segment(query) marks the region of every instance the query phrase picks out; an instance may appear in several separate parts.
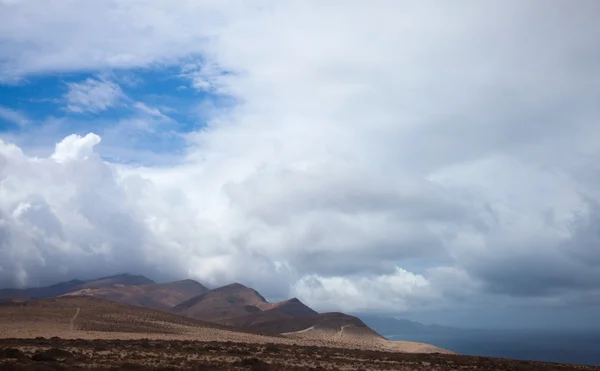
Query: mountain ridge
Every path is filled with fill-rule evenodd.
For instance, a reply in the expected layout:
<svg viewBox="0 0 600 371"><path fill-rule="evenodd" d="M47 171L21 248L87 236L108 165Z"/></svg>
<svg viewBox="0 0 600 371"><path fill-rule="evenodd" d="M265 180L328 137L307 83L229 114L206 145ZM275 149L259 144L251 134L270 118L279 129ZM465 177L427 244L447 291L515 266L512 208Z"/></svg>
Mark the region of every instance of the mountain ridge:
<svg viewBox="0 0 600 371"><path fill-rule="evenodd" d="M157 283L138 285L126 285L117 284L107 287L102 287L94 289L87 288L67 293L60 296L88 296L117 302L136 306L169 311L174 305L209 290L197 281L189 280L182 280L165 283Z"/></svg>
<svg viewBox="0 0 600 371"><path fill-rule="evenodd" d="M365 341L383 347L400 347L399 343L392 344L361 318L339 312L319 313L306 305L296 297L278 302L270 303L256 290L237 282L210 289L196 281L189 279L163 283L157 283L141 275L121 274L87 281L75 280L59 283L47 287L16 290L0 290L0 301L8 299L1 294L18 292L29 294L28 299L42 299L55 298L69 300L87 297L94 300L117 303L129 306L157 310L183 318L187 318L226 327L236 331L246 331L274 336L280 336L342 344L357 344ZM416 349L434 349L419 345Z"/></svg>
<svg viewBox="0 0 600 371"><path fill-rule="evenodd" d="M85 280L73 279L68 281L60 282L52 285L39 287L0 289L0 298L37 299L41 299L59 296L74 291L89 288L96 288L105 287L117 284L130 285L150 284L155 282L141 275L134 275L126 273L115 275L102 277L90 280Z"/></svg>

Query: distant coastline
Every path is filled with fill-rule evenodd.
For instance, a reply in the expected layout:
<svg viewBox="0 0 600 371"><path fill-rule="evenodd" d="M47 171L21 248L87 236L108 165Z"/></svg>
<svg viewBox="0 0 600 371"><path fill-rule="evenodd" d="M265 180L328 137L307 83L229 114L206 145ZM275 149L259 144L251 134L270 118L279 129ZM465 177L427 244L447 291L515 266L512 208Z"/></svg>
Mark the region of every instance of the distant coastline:
<svg viewBox="0 0 600 371"><path fill-rule="evenodd" d="M391 340L402 340L422 342L447 349L462 354L469 355L516 359L589 365L600 365L600 331L562 331L558 330L548 331L502 330L463 330L455 329L455 331L425 332L420 333L412 332L392 335L384 334L385 337Z"/></svg>

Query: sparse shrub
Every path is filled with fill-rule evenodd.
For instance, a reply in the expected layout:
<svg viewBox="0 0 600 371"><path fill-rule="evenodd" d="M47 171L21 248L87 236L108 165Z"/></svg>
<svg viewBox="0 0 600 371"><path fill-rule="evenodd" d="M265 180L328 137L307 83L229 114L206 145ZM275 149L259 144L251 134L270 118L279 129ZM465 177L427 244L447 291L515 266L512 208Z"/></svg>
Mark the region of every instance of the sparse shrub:
<svg viewBox="0 0 600 371"><path fill-rule="evenodd" d="M109 347L107 345L100 343L94 343L93 346L94 350L97 351L105 351L109 350Z"/></svg>
<svg viewBox="0 0 600 371"><path fill-rule="evenodd" d="M0 358L4 358L19 359L24 358L26 357L24 353L20 350L15 348L7 348L3 349L0 349Z"/></svg>
<svg viewBox="0 0 600 371"><path fill-rule="evenodd" d="M56 360L56 358L43 352L38 352L31 357L32 360L38 362L55 362Z"/></svg>
<svg viewBox="0 0 600 371"><path fill-rule="evenodd" d="M269 364L257 358L253 357L254 358L246 358L233 364L239 366L246 367L253 371L267 371L270 369Z"/></svg>
<svg viewBox="0 0 600 371"><path fill-rule="evenodd" d="M247 356L251 355L252 353L249 352L249 351L237 348L227 349L227 353L232 355Z"/></svg>
<svg viewBox="0 0 600 371"><path fill-rule="evenodd" d="M56 361L60 359L64 359L72 357L71 353L65 350L56 348L50 348L50 349L38 352L33 355L31 359L37 362L52 362Z"/></svg>
<svg viewBox="0 0 600 371"><path fill-rule="evenodd" d="M20 367L16 367L13 369L17 370L22 371L63 371L67 370L65 367L57 363L45 363L41 364L37 363L39 364L17 365Z"/></svg>
<svg viewBox="0 0 600 371"><path fill-rule="evenodd" d="M126 370L141 370L145 369L145 366L138 364L126 362L121 365L120 368Z"/></svg>
<svg viewBox="0 0 600 371"><path fill-rule="evenodd" d="M279 353L283 350L282 349L274 344L267 344L265 348L265 351L271 353Z"/></svg>
<svg viewBox="0 0 600 371"><path fill-rule="evenodd" d="M197 364L192 367L191 370L196 371L211 371L219 369L214 366L209 364L200 363L202 364Z"/></svg>

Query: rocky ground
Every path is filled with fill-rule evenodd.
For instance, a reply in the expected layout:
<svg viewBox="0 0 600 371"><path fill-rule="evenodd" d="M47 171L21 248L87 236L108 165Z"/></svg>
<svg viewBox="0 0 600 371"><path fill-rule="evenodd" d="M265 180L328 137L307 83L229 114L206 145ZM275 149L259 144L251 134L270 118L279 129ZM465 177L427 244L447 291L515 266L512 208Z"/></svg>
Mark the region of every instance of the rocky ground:
<svg viewBox="0 0 600 371"><path fill-rule="evenodd" d="M310 346L275 344L250 344L246 343L150 340L103 340L61 339L56 337L48 339L0 339L0 370L87 370L91 368L97 370L259 370L357 370L498 370L515 371L538 370L600 370L600 367L578 366L442 354L417 354L395 353Z"/></svg>

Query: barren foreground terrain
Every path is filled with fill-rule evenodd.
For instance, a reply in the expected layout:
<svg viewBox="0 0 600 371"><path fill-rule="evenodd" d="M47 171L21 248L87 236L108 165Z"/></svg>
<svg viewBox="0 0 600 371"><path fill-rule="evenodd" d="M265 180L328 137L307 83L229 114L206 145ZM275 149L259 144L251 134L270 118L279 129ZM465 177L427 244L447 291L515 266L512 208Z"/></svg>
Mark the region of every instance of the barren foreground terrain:
<svg viewBox="0 0 600 371"><path fill-rule="evenodd" d="M320 323L305 317L306 324L298 318L294 320L295 331L273 336L273 329L266 325L264 333L238 329L157 310L131 306L94 298L76 296L0 304L0 370L86 370L92 368L98 370L116 369L142 370L409 370L596 370L600 368L462 356L422 343L388 341L359 322L354 324L341 314L319 317ZM340 318L345 321L338 329ZM303 328L307 324L314 323L309 328Z"/></svg>
<svg viewBox="0 0 600 371"><path fill-rule="evenodd" d="M70 340L55 338L41 339L0 339L0 370L82 370L92 368L96 370L236 370L305 370L455 370L510 370L515 371L538 370L600 370L596 367L576 366L441 354L419 354L383 352L267 343L263 344L219 342L148 340Z"/></svg>

